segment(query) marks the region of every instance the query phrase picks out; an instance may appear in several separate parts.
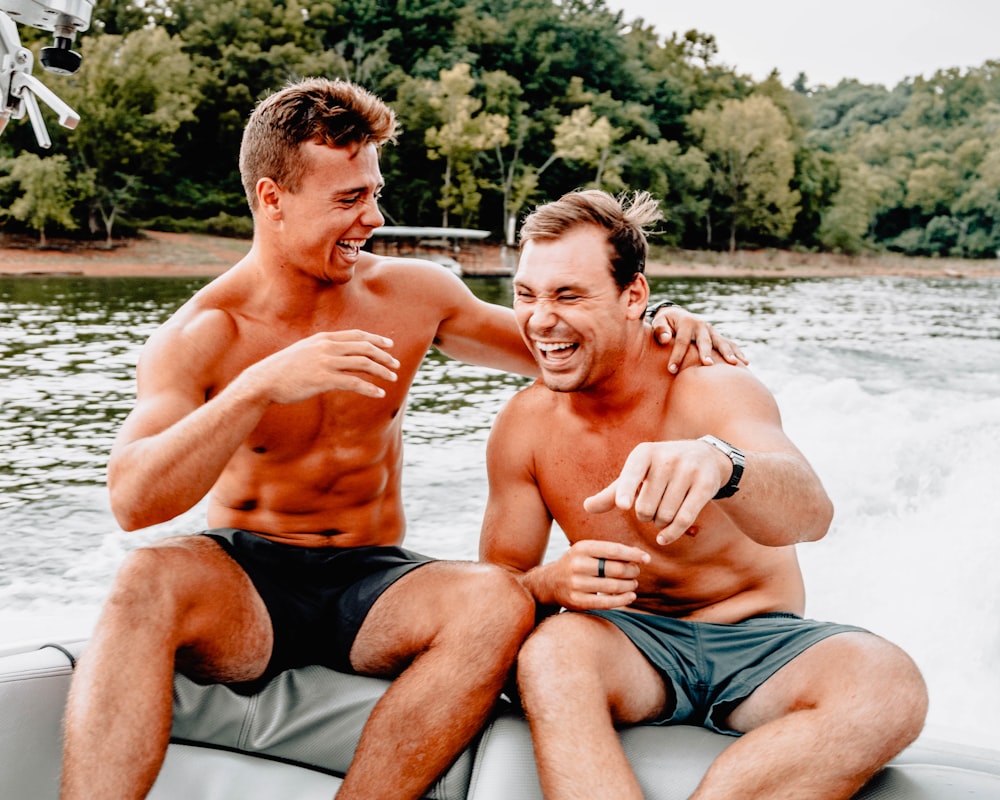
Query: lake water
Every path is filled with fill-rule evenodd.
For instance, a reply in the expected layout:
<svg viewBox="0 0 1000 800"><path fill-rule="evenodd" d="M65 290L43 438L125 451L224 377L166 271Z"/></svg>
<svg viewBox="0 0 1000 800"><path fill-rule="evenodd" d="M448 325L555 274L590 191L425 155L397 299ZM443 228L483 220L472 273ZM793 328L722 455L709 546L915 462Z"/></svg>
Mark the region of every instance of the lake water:
<svg viewBox="0 0 1000 800"><path fill-rule="evenodd" d="M930 733L1000 748L995 722L1000 716L1000 465L1000 280L871 279L653 281L656 298L669 297L711 320L745 347L754 371L776 393L787 431L816 467L837 507L835 523L825 540L798 548L807 582L809 616L862 624L904 646L920 664L931 688ZM158 527L126 535L113 522L103 485L107 454L120 421L132 405L134 364L144 339L203 282L199 280L50 278L0 278L0 641L77 633L91 625L118 563L130 548L165 535L202 529L202 507ZM486 490L483 449L494 414L524 380L429 355L412 390L406 426L405 485L410 525L407 546L443 557L474 559ZM502 279L467 279L477 295L508 304L510 283Z"/></svg>

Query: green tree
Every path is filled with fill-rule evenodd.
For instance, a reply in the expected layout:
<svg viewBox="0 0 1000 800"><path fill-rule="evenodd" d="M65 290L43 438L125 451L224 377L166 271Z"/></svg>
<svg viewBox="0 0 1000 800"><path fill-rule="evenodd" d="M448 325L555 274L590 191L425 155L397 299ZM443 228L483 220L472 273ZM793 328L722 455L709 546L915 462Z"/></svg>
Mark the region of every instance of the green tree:
<svg viewBox="0 0 1000 800"><path fill-rule="evenodd" d="M663 219L659 228L663 243L674 246L681 246L706 216L709 202L704 190L710 178L710 168L704 154L696 147L683 151L679 143L664 139L654 142L644 139L634 139L625 144L623 178L626 185L651 192L660 202Z"/></svg>
<svg viewBox="0 0 1000 800"><path fill-rule="evenodd" d="M980 156L966 177L961 192L952 205L953 212L961 217L965 225L960 243L962 255L976 258L995 257L1000 249L1000 134L984 141L977 141L975 148Z"/></svg>
<svg viewBox="0 0 1000 800"><path fill-rule="evenodd" d="M755 95L743 100L728 100L711 109L692 113L690 120L693 127L701 133L702 147L712 167L712 181L717 192L727 199L730 218L729 250L735 251L738 230L752 234L782 237L792 229L798 209L799 193L789 187L794 174L794 147L790 139L790 127L786 118L770 98Z"/></svg>
<svg viewBox="0 0 1000 800"><path fill-rule="evenodd" d="M516 242L516 226L517 216L529 200L537 185L537 176L525 170L522 158L523 150L529 132L536 122L531 116L528 104L522 100L523 90L518 80L502 71L487 72L482 78L486 95L485 106L490 111L501 114L508 119L508 133L505 141L498 141L493 149L498 175L496 183L501 193L501 224L506 245L513 246Z"/></svg>
<svg viewBox="0 0 1000 800"><path fill-rule="evenodd" d="M620 133L607 118L597 116L590 106L584 106L573 111L556 125L553 140L555 149L548 163L557 158L582 163L595 168L594 185L600 185L611 147Z"/></svg>
<svg viewBox="0 0 1000 800"><path fill-rule="evenodd" d="M595 183L599 183L604 176L604 169L611 146L619 133L606 118L596 116L588 105L574 110L568 115L558 119L552 131L552 151L540 165L535 166L526 160L515 157L511 158L504 178L505 186L510 189L505 195L506 239L508 246L515 243L516 217L538 192L541 176L557 161L579 162L595 168ZM518 130L521 135L530 123L523 118L518 121L523 127ZM502 155L498 154L498 161L502 162Z"/></svg>
<svg viewBox="0 0 1000 800"><path fill-rule="evenodd" d="M91 20L91 29L86 35L91 35L95 32L117 35L122 35L162 22L163 6L159 3L149 3L142 0L100 0Z"/></svg>
<svg viewBox="0 0 1000 800"><path fill-rule="evenodd" d="M906 205L918 209L926 214L931 215L948 210L958 193L961 181L961 177L952 154L944 151L933 151L919 154L906 182Z"/></svg>
<svg viewBox="0 0 1000 800"><path fill-rule="evenodd" d="M205 218L221 211L246 214L246 204L236 165L243 130L248 114L259 99L295 79L313 75L362 78L380 71L375 65L384 53L381 36L388 32L373 27L372 17L387 4L371 1L301 3L296 0L221 0L207 3L202 0L169 0L164 29L178 37L191 61L191 76L173 90L193 94L197 102L191 116L173 136L187 175L204 188L201 206L197 192L189 198L192 205L183 212ZM178 212L166 204L154 207L152 213ZM372 42L365 53L357 52L358 39ZM348 38L352 31L363 31L365 35ZM155 191L158 184L149 182L150 191Z"/></svg>
<svg viewBox="0 0 1000 800"><path fill-rule="evenodd" d="M442 225L449 226L449 213L455 213L464 219L477 212L482 198L480 190L482 182L477 175L477 156L507 143L508 119L500 114L479 113L483 102L471 96L475 84L469 64L461 63L450 70L442 70L438 81L431 89L430 105L438 112L441 124L427 129L425 136L429 158L445 160L442 194L439 204L443 213Z"/></svg>
<svg viewBox="0 0 1000 800"><path fill-rule="evenodd" d="M20 194L11 205L7 213L26 224L39 233L39 244L44 247L47 243L45 230L52 223L73 231L77 226L72 214L77 187L72 175L68 158L60 153L43 158L31 153L23 153L16 158L4 160L2 165L10 174L0 179L0 187L15 184L19 187Z"/></svg>
<svg viewBox="0 0 1000 800"><path fill-rule="evenodd" d="M182 51L180 41L159 28L139 30L122 36L104 35L87 41L84 55L88 68L82 69L70 79L64 93L66 101L83 111L81 123L67 142L75 154L76 168L89 176L93 191L87 201L92 216L91 229L97 230L99 217L110 243L114 224L136 197L135 188L145 183L159 185L165 177L175 179L171 169L178 155L172 136L184 122L192 119L195 100L190 59Z"/></svg>
<svg viewBox="0 0 1000 800"><path fill-rule="evenodd" d="M866 248L874 219L877 213L897 203L900 198L900 188L898 183L882 171L851 156L842 156L839 165L839 185L830 204L823 213L818 238L822 245L829 249L852 254L860 252Z"/></svg>

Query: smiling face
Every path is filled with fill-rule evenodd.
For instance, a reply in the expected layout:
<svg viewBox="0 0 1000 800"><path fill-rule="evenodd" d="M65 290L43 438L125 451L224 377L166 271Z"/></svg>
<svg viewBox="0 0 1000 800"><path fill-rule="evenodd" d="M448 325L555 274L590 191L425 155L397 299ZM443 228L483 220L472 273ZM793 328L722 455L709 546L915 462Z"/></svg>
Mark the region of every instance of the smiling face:
<svg viewBox="0 0 1000 800"><path fill-rule="evenodd" d="M593 225L581 225L556 239L531 239L523 245L514 283L514 310L521 334L539 365L545 385L555 392L570 392L594 388L614 374L625 356L632 322L641 321L648 289L642 275L621 291L611 274L611 250L605 230Z"/></svg>
<svg viewBox="0 0 1000 800"><path fill-rule="evenodd" d="M378 199L383 185L376 146L371 144L347 147L334 147L313 142L301 144L300 155L307 162L300 185L294 190L288 190L267 179L262 179L259 191L260 206L279 224L283 265L311 274L318 279L336 282L349 280L361 254L361 248L375 229L384 224L384 218L378 208Z"/></svg>

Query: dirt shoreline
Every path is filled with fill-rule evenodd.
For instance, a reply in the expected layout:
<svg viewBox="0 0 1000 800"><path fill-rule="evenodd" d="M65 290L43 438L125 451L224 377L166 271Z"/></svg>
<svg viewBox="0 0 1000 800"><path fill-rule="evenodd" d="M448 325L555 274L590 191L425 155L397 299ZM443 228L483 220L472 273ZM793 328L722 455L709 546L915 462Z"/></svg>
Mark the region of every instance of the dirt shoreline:
<svg viewBox="0 0 1000 800"><path fill-rule="evenodd" d="M45 250L21 241L6 247L0 238L0 276L67 275L118 277L127 276L172 276L213 277L225 271L249 251L249 241L194 234L156 232L148 231L140 238L117 244L110 250L95 246L61 246L57 243ZM781 251L739 251L733 254L709 252L673 251L668 257L649 262L646 273L653 277L770 278L826 278L890 276L928 278L1000 278L1000 260L974 260L919 258L896 256L860 257ZM500 247L483 246L463 259L463 271L470 275L504 274Z"/></svg>

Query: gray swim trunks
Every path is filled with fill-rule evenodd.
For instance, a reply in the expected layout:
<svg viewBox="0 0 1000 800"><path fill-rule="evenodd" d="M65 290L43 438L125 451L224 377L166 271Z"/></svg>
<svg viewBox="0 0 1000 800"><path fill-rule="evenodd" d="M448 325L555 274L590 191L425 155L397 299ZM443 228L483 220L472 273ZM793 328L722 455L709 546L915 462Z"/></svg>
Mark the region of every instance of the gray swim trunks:
<svg viewBox="0 0 1000 800"><path fill-rule="evenodd" d="M665 708L662 716L652 724L684 724L699 725L724 734L740 735L724 724L733 709L783 666L812 646L826 638L844 632L870 632L858 627L805 619L790 613L762 614L734 624L695 622L617 609L584 612L607 619L626 634L673 690L674 706Z"/></svg>

